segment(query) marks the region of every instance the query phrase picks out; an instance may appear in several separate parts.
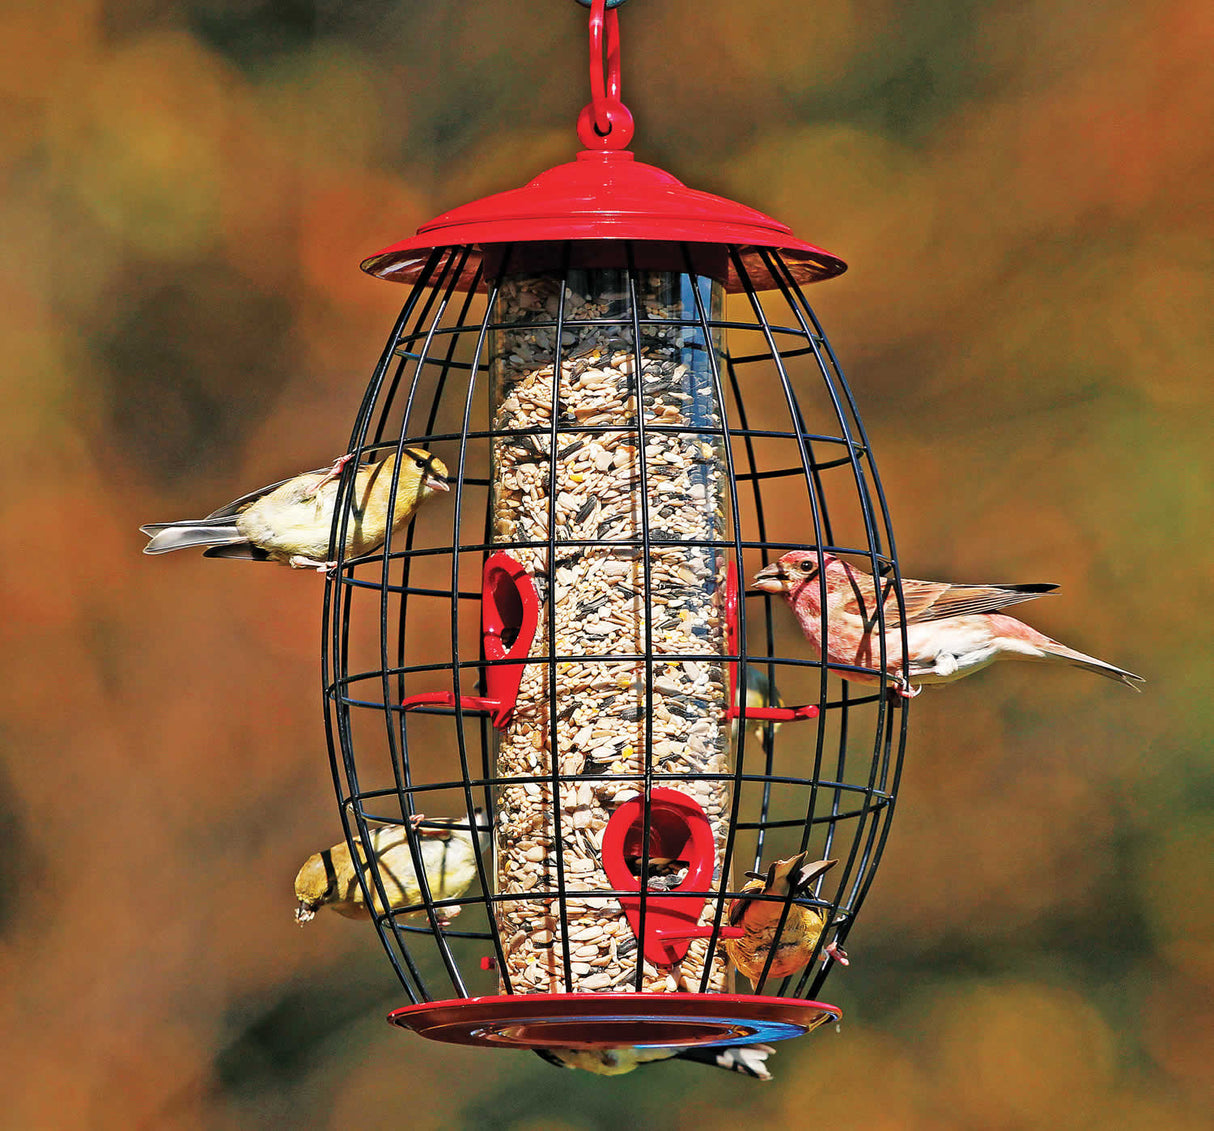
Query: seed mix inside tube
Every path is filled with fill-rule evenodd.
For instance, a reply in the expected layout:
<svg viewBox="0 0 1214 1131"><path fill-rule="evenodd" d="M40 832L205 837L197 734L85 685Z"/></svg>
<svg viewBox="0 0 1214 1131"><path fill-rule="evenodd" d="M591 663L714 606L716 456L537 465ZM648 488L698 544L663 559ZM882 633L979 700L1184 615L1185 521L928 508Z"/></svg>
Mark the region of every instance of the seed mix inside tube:
<svg viewBox="0 0 1214 1131"><path fill-rule="evenodd" d="M625 272L600 269L570 272L561 310L561 280L546 275L502 279L491 338L492 541L511 554L535 577L542 607L531 656L548 656L550 601L555 618L555 719L551 718L546 663L526 666L512 723L496 737L497 775L521 780L498 790L496 893L520 897L496 904L511 983L516 992L624 991L634 986L639 948L617 898L583 894L612 889L598 857L605 827L617 807L642 790L648 737L654 785L680 790L699 802L709 819L717 847L714 884L719 884L732 789L730 780L691 780L686 774L729 774L729 728L725 720L724 550L724 540L726 475L721 416L706 342L697 321L692 286L700 286L706 308L721 302L719 285L675 272L638 273L639 350ZM644 991L698 990L706 956L706 940L693 940L680 966L667 971L644 962ZM559 844L573 985L565 985L552 788L554 730L558 767ZM551 462L557 312L562 320L556 434L555 498ZM679 865L654 863L647 887L662 893L682 881ZM642 460L650 542L648 592L642 538ZM725 960L715 958L708 990L729 989ZM547 561L550 506L555 518L555 561ZM646 727L647 679L652 689L652 714ZM637 422L639 384L645 446ZM654 659L646 668L647 625ZM711 923L713 904L707 904L699 921Z"/></svg>

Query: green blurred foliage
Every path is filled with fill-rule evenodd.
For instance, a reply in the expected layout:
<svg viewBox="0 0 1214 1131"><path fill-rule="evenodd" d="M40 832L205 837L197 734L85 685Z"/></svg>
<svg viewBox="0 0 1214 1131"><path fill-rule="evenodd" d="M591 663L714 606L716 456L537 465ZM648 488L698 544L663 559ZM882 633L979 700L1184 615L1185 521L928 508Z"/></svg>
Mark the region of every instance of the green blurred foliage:
<svg viewBox="0 0 1214 1131"><path fill-rule="evenodd" d="M609 1081L554 1070L529 1055L432 1046L382 1023L399 994L371 929L324 915L306 932L292 924L291 876L307 854L337 838L317 691L318 581L282 570L140 556L139 522L192 513L341 452L360 394L404 292L359 274L358 261L447 207L521 182L574 152L573 118L586 97L584 11L565 0L408 3L403 0L13 0L0 11L0 334L6 356L0 463L4 471L4 737L0 805L0 1045L12 1077L10 1125L41 1128L462 1127L585 1131L622 1125L734 1129L742 1121L898 1130L1209 1127L1214 1090L1214 893L1208 636L1195 615L1209 591L1211 347L1214 18L1203 0L920 1L636 0L622 10L625 97L638 118L637 152L696 186L760 206L852 264L848 274L810 293L852 381L880 461L906 570L915 577L1060 581L1064 596L1034 607L1034 625L1149 677L1141 699L1096 679L1010 666L916 700L899 812L881 873L828 990L847 1012L842 1029L781 1047L770 1086L680 1063Z"/></svg>

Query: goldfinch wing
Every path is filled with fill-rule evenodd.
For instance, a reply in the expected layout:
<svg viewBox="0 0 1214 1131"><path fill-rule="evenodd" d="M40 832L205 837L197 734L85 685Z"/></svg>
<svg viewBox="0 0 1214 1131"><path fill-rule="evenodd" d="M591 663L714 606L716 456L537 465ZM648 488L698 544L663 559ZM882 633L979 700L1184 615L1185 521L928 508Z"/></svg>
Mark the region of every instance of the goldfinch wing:
<svg viewBox="0 0 1214 1131"><path fill-rule="evenodd" d="M262 498L294 480L315 475L319 476L324 475L331 469L320 468L290 476L282 480L260 488L230 502L207 516L207 520L234 516Z"/></svg>

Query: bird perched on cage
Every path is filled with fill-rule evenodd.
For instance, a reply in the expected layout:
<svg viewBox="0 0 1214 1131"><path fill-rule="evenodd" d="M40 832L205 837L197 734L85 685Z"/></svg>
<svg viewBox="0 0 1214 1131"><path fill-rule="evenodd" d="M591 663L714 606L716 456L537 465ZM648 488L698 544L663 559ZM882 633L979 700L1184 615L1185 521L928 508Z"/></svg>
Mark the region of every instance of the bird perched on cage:
<svg viewBox="0 0 1214 1131"><path fill-rule="evenodd" d="M893 578L883 579L881 603L885 627L886 670L901 696L914 697L923 684L953 682L1002 659L1063 663L1083 668L1137 689L1144 678L1060 644L1017 619L994 610L1054 591L1058 586L1046 583L1011 585L964 585L901 579L910 662L903 662L900 623ZM755 575L754 584L763 592L784 594L810 644L822 655L822 632L825 619L827 640L826 659L833 664L878 667L880 660L877 590L872 576L826 552L808 549L791 551ZM879 683L878 675L840 670L843 679L864 683ZM826 594L825 617L821 606L822 583Z"/></svg>
<svg viewBox="0 0 1214 1131"><path fill-rule="evenodd" d="M534 1050L539 1057L554 1066L582 1070L601 1075L612 1076L625 1074L644 1064L673 1059L683 1059L741 1073L763 1081L773 1079L765 1061L776 1051L767 1044L703 1048L638 1048L630 1047L596 1050L561 1048Z"/></svg>
<svg viewBox="0 0 1214 1131"><path fill-rule="evenodd" d="M296 875L294 888L299 904L294 916L301 925L312 919L319 908L328 907L347 918L364 919L370 916L348 844L343 841L310 857ZM454 899L467 890L477 875L476 852L470 830L454 827L467 822L462 818L428 821L439 828L420 828L425 818L419 814L411 819L419 838L418 846L432 900ZM404 826L395 824L370 830L370 842L376 865L391 911L422 902L422 894ZM488 852L491 825L484 810L478 808L473 812L481 854ZM444 926L460 912L456 905L438 910L439 924ZM380 896L371 876L366 879L372 894L375 914L383 913ZM359 871L367 868L363 847L358 844Z"/></svg>
<svg viewBox="0 0 1214 1131"><path fill-rule="evenodd" d="M805 866L803 852L793 858L773 862L766 873L745 873L751 879L742 889L743 893L777 897L769 900L760 900L744 895L731 901L728 918L731 926L741 926L744 932L741 937L724 939L722 945L734 965L757 987L773 945L776 951L767 976L780 978L807 965L827 923L824 911L794 903L790 905L777 941L776 934L790 891L794 900L802 895L813 881L834 866L835 860L820 860ZM829 956L844 965L848 964L846 953L832 942L823 948L823 959Z"/></svg>
<svg viewBox="0 0 1214 1131"><path fill-rule="evenodd" d="M143 525L140 531L152 536L143 553L157 554L195 546L207 546L203 556L275 561L327 573L336 563L327 560L341 470L353 456L345 454L329 468L310 471L260 489L235 500L200 520ZM423 448L403 448L391 520L388 515L394 470L398 462L396 451L380 462L361 465L355 472L344 550L346 558L367 554L381 546L387 536L407 523L420 505L436 493L449 491L444 464Z"/></svg>
<svg viewBox="0 0 1214 1131"><path fill-rule="evenodd" d="M746 684L744 701L747 708L784 707L785 703L775 685L774 680L769 679L764 668L757 664L748 664L746 668ZM781 726L780 721L755 720L752 732L766 754L771 755L774 748L774 736Z"/></svg>

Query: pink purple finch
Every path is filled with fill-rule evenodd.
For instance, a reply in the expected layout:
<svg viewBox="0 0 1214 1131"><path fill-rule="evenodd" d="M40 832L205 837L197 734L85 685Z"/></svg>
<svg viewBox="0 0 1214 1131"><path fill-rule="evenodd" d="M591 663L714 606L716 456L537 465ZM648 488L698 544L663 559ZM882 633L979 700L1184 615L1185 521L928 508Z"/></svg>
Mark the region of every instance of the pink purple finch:
<svg viewBox="0 0 1214 1131"><path fill-rule="evenodd" d="M1003 585L961 585L902 579L909 656L904 661L897 602L892 579L882 580L886 671L902 696L917 695L921 684L950 682L976 672L1001 658L1075 665L1135 688L1144 678L1062 645L1018 620L994 610L1056 590L1051 584ZM763 592L784 594L810 644L832 664L877 668L880 662L878 599L873 577L829 553L809 549L790 552L755 575L754 584ZM881 680L877 674L839 670L841 678L873 685ZM826 607L821 606L821 580L825 579ZM824 622L828 647L821 648Z"/></svg>

